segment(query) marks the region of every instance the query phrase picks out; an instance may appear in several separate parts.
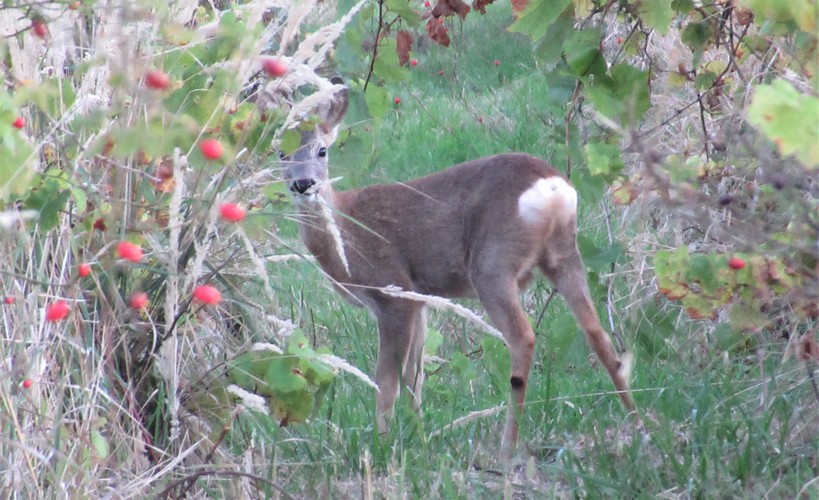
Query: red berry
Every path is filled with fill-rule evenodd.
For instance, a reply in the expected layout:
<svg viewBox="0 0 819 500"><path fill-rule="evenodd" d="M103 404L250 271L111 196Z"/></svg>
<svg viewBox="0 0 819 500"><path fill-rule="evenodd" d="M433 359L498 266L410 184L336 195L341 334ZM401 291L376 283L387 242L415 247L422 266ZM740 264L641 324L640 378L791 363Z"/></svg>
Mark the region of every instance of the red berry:
<svg viewBox="0 0 819 500"><path fill-rule="evenodd" d="M135 263L140 261L143 257L143 251L139 246L129 242L124 241L117 244L117 253L119 256L121 258Z"/></svg>
<svg viewBox="0 0 819 500"><path fill-rule="evenodd" d="M401 103L401 98L399 97L395 97L394 99L394 103L397 105Z"/></svg>
<svg viewBox="0 0 819 500"><path fill-rule="evenodd" d="M62 300L58 300L49 306L46 311L46 321L51 322L55 322L63 320L67 317L70 311L70 307L66 302Z"/></svg>
<svg viewBox="0 0 819 500"><path fill-rule="evenodd" d="M424 3L424 7L429 8L431 5L431 3L427 0Z"/></svg>
<svg viewBox="0 0 819 500"><path fill-rule="evenodd" d="M224 148L218 140L210 138L200 141L200 149L204 157L211 160L215 160L221 158L224 153Z"/></svg>
<svg viewBox="0 0 819 500"><path fill-rule="evenodd" d="M91 268L90 264L86 263L81 263L78 267L78 275L81 277L87 277L91 272Z"/></svg>
<svg viewBox="0 0 819 500"><path fill-rule="evenodd" d="M224 203L220 205L219 209L221 217L228 221L233 222L237 222L241 221L245 217L246 213L245 209L238 205L234 203Z"/></svg>
<svg viewBox="0 0 819 500"><path fill-rule="evenodd" d="M144 309L148 305L149 301L148 296L146 292L136 292L131 296L129 300L129 304L132 309L139 310Z"/></svg>
<svg viewBox="0 0 819 500"><path fill-rule="evenodd" d="M746 264L746 262L741 258L736 256L729 258L728 265L729 267L734 270L739 270L744 268Z"/></svg>
<svg viewBox="0 0 819 500"><path fill-rule="evenodd" d="M22 117L17 117L12 123L13 128L22 129L25 127L25 119Z"/></svg>
<svg viewBox="0 0 819 500"><path fill-rule="evenodd" d="M282 77L287 73L288 69L287 65L281 60L276 58L264 58L262 61L262 66L265 72L269 75L273 77Z"/></svg>
<svg viewBox="0 0 819 500"><path fill-rule="evenodd" d="M47 26L43 21L38 19L33 21L31 26L32 32L34 35L40 38L45 38L48 34L48 30Z"/></svg>
<svg viewBox="0 0 819 500"><path fill-rule="evenodd" d="M99 218L94 221L93 225L93 229L101 231L105 231L106 227L104 219L100 218Z"/></svg>
<svg viewBox="0 0 819 500"><path fill-rule="evenodd" d="M418 65L418 60L414 58L409 61L410 66L414 67Z"/></svg>
<svg viewBox="0 0 819 500"><path fill-rule="evenodd" d="M31 387L33 383L31 379L25 378L22 384L23 388L27 389Z"/></svg>
<svg viewBox="0 0 819 500"><path fill-rule="evenodd" d="M494 62L494 64L496 67L501 65L501 61L499 59L495 59Z"/></svg>
<svg viewBox="0 0 819 500"><path fill-rule="evenodd" d="M145 75L145 82L146 86L152 89L161 90L168 88L170 80L167 74L160 70L154 69L148 71Z"/></svg>
<svg viewBox="0 0 819 500"><path fill-rule="evenodd" d="M208 305L217 305L221 300L221 293L215 287L208 285L198 285L193 292L193 297L198 301Z"/></svg>
<svg viewBox="0 0 819 500"><path fill-rule="evenodd" d="M439 69L439 73L438 71L439 76L443 76L445 73L443 69L441 69L440 71Z"/></svg>
<svg viewBox="0 0 819 500"><path fill-rule="evenodd" d="M622 42L622 38L621 37L617 37L616 39L616 43L619 44L623 43Z"/></svg>
<svg viewBox="0 0 819 500"><path fill-rule="evenodd" d="M14 303L14 297L8 296L4 298L4 302L6 305L10 305Z"/></svg>

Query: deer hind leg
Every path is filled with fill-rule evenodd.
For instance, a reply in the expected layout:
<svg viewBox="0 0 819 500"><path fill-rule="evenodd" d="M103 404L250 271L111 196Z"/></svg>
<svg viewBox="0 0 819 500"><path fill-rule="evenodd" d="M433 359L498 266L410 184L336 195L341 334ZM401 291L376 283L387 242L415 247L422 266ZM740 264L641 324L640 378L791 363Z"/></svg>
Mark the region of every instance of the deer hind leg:
<svg viewBox="0 0 819 500"><path fill-rule="evenodd" d="M501 457L511 456L516 446L518 434L518 418L522 414L530 369L534 352L535 336L527 316L521 306L518 297L518 289L515 277L511 275L473 273L472 280L475 289L492 322L503 334L509 349L511 364L510 382L511 390L511 402L504 429L501 447Z"/></svg>
<svg viewBox="0 0 819 500"><path fill-rule="evenodd" d="M418 346L419 341L421 353L423 349L423 333L420 324L423 319L423 305L417 302L399 299L382 300L375 310L379 334L379 350L376 369L375 381L379 388L376 398L376 422L378 431L381 435L388 433L395 402L399 394L402 381L411 378L417 384L419 373L418 365L421 361ZM420 406L420 383L418 388L412 386L418 396L413 395L413 404Z"/></svg>
<svg viewBox="0 0 819 500"><path fill-rule="evenodd" d="M631 412L636 411L622 368L622 364L613 347L609 335L603 330L594 306L591 300L587 282L585 267L573 239L571 239L571 245L566 245L561 249L551 249L551 253L541 260L540 265L542 271L555 285L566 301L584 331L589 344L607 371L626 409Z"/></svg>

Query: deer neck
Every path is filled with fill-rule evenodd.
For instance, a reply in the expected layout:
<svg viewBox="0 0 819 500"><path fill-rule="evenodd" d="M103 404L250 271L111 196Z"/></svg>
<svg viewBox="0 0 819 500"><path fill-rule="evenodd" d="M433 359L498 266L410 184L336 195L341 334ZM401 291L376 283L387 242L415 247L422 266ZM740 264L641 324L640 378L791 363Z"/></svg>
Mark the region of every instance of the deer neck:
<svg viewBox="0 0 819 500"><path fill-rule="evenodd" d="M349 265L347 259L349 251L344 240L343 217L338 214L343 211L347 197L345 192L337 192L328 183L319 189L318 193L312 198L299 202L300 222L300 230L302 238L309 251L315 256L323 270L336 280L344 282L349 281L350 277Z"/></svg>

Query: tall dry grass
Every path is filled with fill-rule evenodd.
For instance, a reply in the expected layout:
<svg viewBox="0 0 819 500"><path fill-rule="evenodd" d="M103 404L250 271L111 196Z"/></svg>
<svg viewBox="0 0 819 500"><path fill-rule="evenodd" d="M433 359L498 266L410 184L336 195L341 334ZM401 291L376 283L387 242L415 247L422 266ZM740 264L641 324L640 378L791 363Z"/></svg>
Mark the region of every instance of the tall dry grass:
<svg viewBox="0 0 819 500"><path fill-rule="evenodd" d="M266 110L260 95L287 94L292 118L299 118L301 97L291 91L304 84L330 85L316 73L326 64L331 47L363 1L337 23L334 7L315 1L250 1L223 11L193 0L166 3L105 0L69 8L73 2L11 2L0 7L0 46L7 54L2 65L3 91L15 96L27 123L23 136L35 149L29 164L35 174L34 184L7 206L0 235L0 290L6 302L0 308L2 376L0 384L0 495L5 498L102 497L126 498L159 494L186 495L205 487L224 496L245 497L257 494L260 486L277 492L275 478L260 477L254 464L266 458L221 447L224 430L244 410L213 383L224 373L225 360L257 341L279 343L294 325L278 315L276 293L268 277L271 256L280 253L275 220L261 193L278 182L277 167L266 160L269 150L249 148L241 136L228 146L229 159L206 170L195 160L197 140L213 133L230 108L254 101L260 103L247 119L258 121ZM143 73L223 37L222 17L235 15L246 28L216 66L200 68L205 75L224 70L233 76L211 115L193 125L188 149L177 146L162 156L117 152L120 145L158 119L177 126L158 93L144 87ZM41 220L22 209L38 190L55 199L65 195L65 203L53 210L54 226L43 228ZM280 55L291 69L286 76L271 82L260 71L260 55ZM221 220L218 207L222 202L238 202L252 209L246 225ZM208 282L221 290L224 300L214 307L191 299L194 286ZM146 253L136 264L115 255L118 241L135 241ZM46 309L57 300L67 301L71 311L64 321L47 321ZM145 309L135 310L128 304L132 293L145 291L151 300ZM37 38L30 28L35 17L47 22L49 36ZM91 275L78 276L78 263L91 263ZM276 137L280 120L264 132ZM327 361L354 370L339 357ZM45 89L49 82L62 82L55 92ZM82 118L90 119L86 127L74 126ZM325 28L304 34L306 26Z"/></svg>

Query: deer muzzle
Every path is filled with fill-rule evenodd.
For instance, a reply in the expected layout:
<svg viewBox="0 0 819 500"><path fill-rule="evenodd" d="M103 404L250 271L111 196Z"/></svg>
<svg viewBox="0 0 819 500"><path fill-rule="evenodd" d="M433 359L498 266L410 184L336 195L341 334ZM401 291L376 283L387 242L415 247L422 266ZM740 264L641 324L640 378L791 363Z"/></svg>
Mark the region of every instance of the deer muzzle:
<svg viewBox="0 0 819 500"><path fill-rule="evenodd" d="M308 178L306 179L297 179L292 181L289 186L290 191L294 193L303 195L308 193L308 192L316 183L315 179Z"/></svg>

